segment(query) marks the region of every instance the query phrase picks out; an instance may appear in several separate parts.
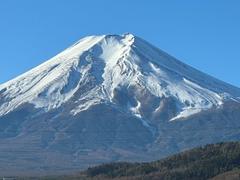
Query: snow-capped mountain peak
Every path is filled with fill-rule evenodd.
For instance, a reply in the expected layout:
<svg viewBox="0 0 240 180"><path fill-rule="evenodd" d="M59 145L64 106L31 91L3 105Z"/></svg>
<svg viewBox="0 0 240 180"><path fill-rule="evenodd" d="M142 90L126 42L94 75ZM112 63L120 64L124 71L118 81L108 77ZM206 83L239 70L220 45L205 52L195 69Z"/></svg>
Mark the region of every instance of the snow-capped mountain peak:
<svg viewBox="0 0 240 180"><path fill-rule="evenodd" d="M240 106L240 89L223 82L201 72L183 63L132 34L114 35L90 36L84 38L51 59L31 70L5 83L0 85L0 162L4 162L0 167L0 171L8 175L30 174L46 175L58 172L62 173L73 172L77 170L101 163L120 161L150 161L159 159L180 151L207 144L226 141L235 141L240 139L239 128Z"/></svg>
<svg viewBox="0 0 240 180"><path fill-rule="evenodd" d="M142 104L144 104L144 99L141 94L147 96L151 95L159 99L154 111L158 111L161 107L160 99L171 97L176 102L178 109L176 115L170 120L173 120L191 115L210 108L221 106L226 99L233 99L238 101L237 97L240 97L240 90L237 88L217 80L186 65L141 39L131 34L113 35L91 36L82 39L67 49L56 56L35 68L12 80L0 85L0 115L4 115L25 103L33 104L37 108L42 108L46 111L58 108L63 104L72 101L72 107L69 113L75 115L87 109L93 105L103 103L109 103L120 107L138 117L143 118ZM124 95L126 99L124 103L120 102Z"/></svg>

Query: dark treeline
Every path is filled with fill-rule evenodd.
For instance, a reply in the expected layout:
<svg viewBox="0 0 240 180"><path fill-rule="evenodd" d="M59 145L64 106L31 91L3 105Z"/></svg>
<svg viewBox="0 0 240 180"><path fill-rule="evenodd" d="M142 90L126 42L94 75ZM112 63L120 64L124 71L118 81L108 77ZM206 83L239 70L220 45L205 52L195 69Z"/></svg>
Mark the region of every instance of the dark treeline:
<svg viewBox="0 0 240 180"><path fill-rule="evenodd" d="M222 173L235 169L240 168L240 143L233 143L221 143L198 148L178 154L162 160L149 163L116 163L101 165L96 167L90 168L85 172L88 177L93 177L112 178L122 178L127 177L133 179L174 179L178 180L185 179L206 179L211 178Z"/></svg>

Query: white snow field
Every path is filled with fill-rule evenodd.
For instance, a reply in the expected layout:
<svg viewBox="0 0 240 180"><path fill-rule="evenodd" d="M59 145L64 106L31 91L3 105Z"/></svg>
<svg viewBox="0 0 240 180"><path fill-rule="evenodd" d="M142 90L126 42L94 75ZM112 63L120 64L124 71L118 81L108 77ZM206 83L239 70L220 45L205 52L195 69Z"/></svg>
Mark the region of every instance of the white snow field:
<svg viewBox="0 0 240 180"><path fill-rule="evenodd" d="M76 103L76 106L70 111L74 115L89 108L92 104L97 104L103 101L108 102L112 102L114 90L123 86L137 85L148 90L155 96L160 97L174 97L178 104L179 111L177 116L170 120L174 120L182 117L186 117L207 109L221 106L224 100L229 99L239 100L240 93L239 89L215 79L184 64L141 39L131 34L126 34L122 35L113 35L91 36L82 39L61 53L37 67L10 81L0 85L0 91L7 101L0 103L0 115L4 115L26 102L34 104L36 108L42 108L46 111L59 107L70 99L79 88L82 82L87 81L93 77L97 80L90 91L84 93ZM141 102L137 99L137 104L134 108L129 104L129 111L138 117L142 117L138 109L141 107Z"/></svg>

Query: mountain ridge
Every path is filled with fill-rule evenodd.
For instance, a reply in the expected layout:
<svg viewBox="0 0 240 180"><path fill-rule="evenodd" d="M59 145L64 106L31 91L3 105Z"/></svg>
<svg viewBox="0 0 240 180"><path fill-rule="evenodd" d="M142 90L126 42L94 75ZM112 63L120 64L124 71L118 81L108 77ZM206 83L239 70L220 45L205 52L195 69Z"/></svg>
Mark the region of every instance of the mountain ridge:
<svg viewBox="0 0 240 180"><path fill-rule="evenodd" d="M97 94L92 94L99 97L94 99L94 103L98 103L100 98L112 102L114 90L121 86L131 86L135 82L141 86L145 86L154 95L159 97L166 96L175 96L176 99L183 95L188 97L180 99L179 106L182 106L178 116L181 117L181 113L189 114L194 114L204 109L208 109L214 105L221 105L223 100L231 98L239 102L240 90L228 84L222 82L200 72L184 64L159 50L155 50L152 46L143 40L130 34L127 34L122 36L116 35L90 36L82 39L53 58L22 75L12 80L0 85L0 90L1 94L9 93L6 95L15 97L20 95L22 98L13 98L13 100L7 100L7 105L1 107L2 111L0 111L2 115L21 105L22 99L27 99L26 102L29 102L40 108L45 108L47 111L53 108L57 108L70 99L79 88L78 85L83 78L87 78L88 73L92 74L91 78L96 80L94 87L98 91L102 90L101 95ZM186 107L183 101L193 104L193 107L196 103L199 107L194 108ZM209 108L199 101L206 101L203 103L210 103ZM205 83L210 83L214 84L206 87L202 86ZM164 86L170 86L166 91ZM193 98L198 95L199 100ZM141 73L150 73L146 76ZM13 103L13 109L9 104ZM142 116L139 112L136 116ZM132 111L137 111L137 105L135 109ZM27 84L28 89L24 88ZM178 95L181 90L183 93ZM193 96L189 93L195 93ZM199 93L203 94L202 98ZM90 63L92 67L88 67ZM35 74L40 73L40 76ZM85 66L84 68L78 66ZM140 61L139 65L137 61ZM209 99L204 98L209 97Z"/></svg>

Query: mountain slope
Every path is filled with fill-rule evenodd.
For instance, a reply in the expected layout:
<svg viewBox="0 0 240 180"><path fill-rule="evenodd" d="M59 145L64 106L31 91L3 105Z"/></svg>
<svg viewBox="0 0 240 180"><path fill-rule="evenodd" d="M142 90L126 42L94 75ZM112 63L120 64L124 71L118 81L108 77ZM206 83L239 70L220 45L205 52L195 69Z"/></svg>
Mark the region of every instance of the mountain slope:
<svg viewBox="0 0 240 180"><path fill-rule="evenodd" d="M117 98L115 94L119 89L128 88L135 88L148 91L150 94L160 98L165 97L174 97L178 102L180 110L179 115L183 116L216 106L221 105L224 99L234 98L237 101L240 96L240 90L206 75L176 60L163 52L161 52L139 38L128 34L123 36L94 36L86 37L52 59L28 72L0 86L2 104L0 113L4 115L26 102L33 104L37 108L43 108L47 111L59 107L73 97L75 93L81 89L83 85L88 85L87 87L89 92L84 91L84 95L81 96L75 104L81 104L70 112L74 114L86 109L91 105L102 101L113 102ZM142 103L136 98L134 103L127 102L135 115L141 116L139 109Z"/></svg>
<svg viewBox="0 0 240 180"><path fill-rule="evenodd" d="M30 171L37 174L79 170L93 164L122 160L137 161L144 161L155 160L180 151L205 144L240 139L239 125L240 111L240 89L209 76L177 60L141 39L130 34L121 35L90 36L82 39L61 53L35 68L12 80L0 85L0 152L0 172L9 173L24 173ZM24 162L24 166L18 165ZM16 159L14 163L11 159Z"/></svg>
<svg viewBox="0 0 240 180"><path fill-rule="evenodd" d="M31 178L21 177L16 179L27 179L52 180L56 179L61 180L73 180L77 179L88 180L92 179L93 180L110 179L133 180L142 179L140 180L149 179L163 179L165 180L170 179L183 180L181 179L190 180L203 180L212 178L214 180L230 179L239 180L240 154L240 142L229 142L227 143L223 143L207 145L205 146L192 149L166 158L161 160L147 163L130 163L124 162L105 164L98 166L89 168L86 170L72 175L58 176L47 177Z"/></svg>
<svg viewBox="0 0 240 180"><path fill-rule="evenodd" d="M211 180L238 180L240 177L240 169L238 168L235 169L231 171L226 172L218 175L212 178Z"/></svg>

